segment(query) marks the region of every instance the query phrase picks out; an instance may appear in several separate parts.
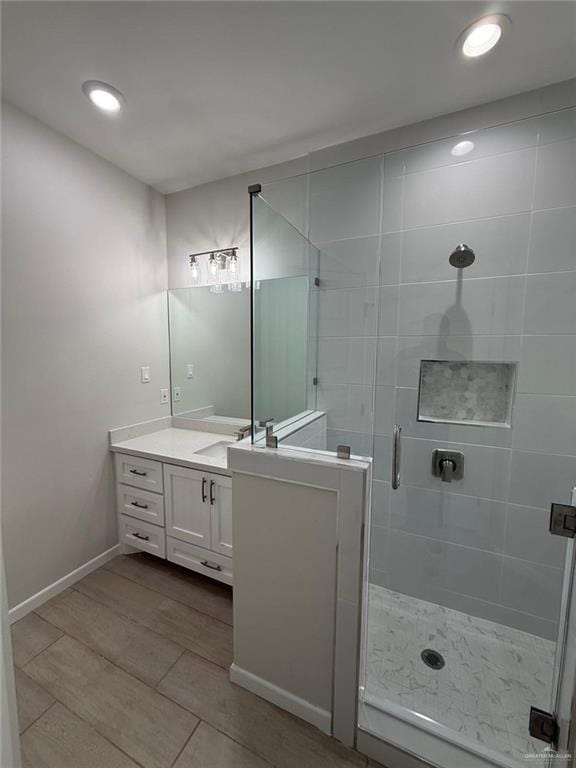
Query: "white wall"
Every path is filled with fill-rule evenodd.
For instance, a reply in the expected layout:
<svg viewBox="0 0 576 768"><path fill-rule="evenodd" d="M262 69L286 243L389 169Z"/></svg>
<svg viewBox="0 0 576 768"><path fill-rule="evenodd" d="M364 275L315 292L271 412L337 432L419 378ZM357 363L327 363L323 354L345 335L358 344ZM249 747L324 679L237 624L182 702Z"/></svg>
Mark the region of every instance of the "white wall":
<svg viewBox="0 0 576 768"><path fill-rule="evenodd" d="M3 345L4 541L10 606L14 606L117 543L112 464L107 447L107 429L169 414L169 405L160 405L159 388L169 386L166 302L165 210L162 196L75 143L7 105L3 111ZM152 383L140 384L141 365L151 365Z"/></svg>
<svg viewBox="0 0 576 768"><path fill-rule="evenodd" d="M166 196L168 279L170 288L184 287L190 284L187 254L234 246L238 246L242 279L249 279L249 241L250 237L249 216L250 208L248 186L255 183L268 183L304 172L308 167L307 157L294 161L223 179ZM302 231L306 232L307 199L305 193L306 176L278 185L278 195L275 194L274 186L270 187L267 198Z"/></svg>

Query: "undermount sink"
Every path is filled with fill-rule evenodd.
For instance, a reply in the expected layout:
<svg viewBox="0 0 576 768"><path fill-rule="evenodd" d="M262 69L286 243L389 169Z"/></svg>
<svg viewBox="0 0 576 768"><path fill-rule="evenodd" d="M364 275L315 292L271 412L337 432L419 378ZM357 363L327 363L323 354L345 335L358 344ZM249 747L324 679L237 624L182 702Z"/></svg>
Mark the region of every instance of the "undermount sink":
<svg viewBox="0 0 576 768"><path fill-rule="evenodd" d="M232 441L220 441L199 450L195 451L195 454L205 455L210 457L219 459L226 460L227 456L227 449Z"/></svg>

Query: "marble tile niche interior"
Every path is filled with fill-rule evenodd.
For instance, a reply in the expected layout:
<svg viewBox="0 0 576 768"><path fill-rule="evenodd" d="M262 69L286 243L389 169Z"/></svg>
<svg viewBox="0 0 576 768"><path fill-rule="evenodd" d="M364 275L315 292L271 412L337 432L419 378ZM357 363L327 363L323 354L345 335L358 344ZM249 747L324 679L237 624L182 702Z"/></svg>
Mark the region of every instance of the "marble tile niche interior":
<svg viewBox="0 0 576 768"><path fill-rule="evenodd" d="M421 360L418 412L418 420L467 424L510 426L516 367L515 363L466 361Z"/></svg>

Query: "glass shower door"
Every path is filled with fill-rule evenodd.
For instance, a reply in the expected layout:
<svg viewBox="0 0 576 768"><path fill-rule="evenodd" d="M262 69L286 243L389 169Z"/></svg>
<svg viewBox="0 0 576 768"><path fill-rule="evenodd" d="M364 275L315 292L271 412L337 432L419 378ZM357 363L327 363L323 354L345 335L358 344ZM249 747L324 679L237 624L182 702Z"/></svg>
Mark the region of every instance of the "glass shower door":
<svg viewBox="0 0 576 768"><path fill-rule="evenodd" d="M456 138L384 157L384 207L392 219L401 274L380 311L376 372L373 505L371 513L359 727L426 759L425 734L466 751L450 765L477 765L477 759L508 766L525 765L552 746L529 733L531 708L556 713L572 575L573 541L549 532L550 504L574 505L572 490L576 483L576 320L575 183L575 110L473 134L471 158L459 162L450 155ZM398 723L414 725L422 737L408 744ZM395 424L401 428L401 440L394 440Z"/></svg>
<svg viewBox="0 0 576 768"><path fill-rule="evenodd" d="M550 713L554 711L560 650L564 630L563 601L567 596L564 580L569 573L567 539L548 532L548 512L532 505L555 500L570 502L569 486L550 499L528 497L530 491L518 477L519 468L511 466L510 451L491 443L510 444L514 431L495 425L452 424L432 420L431 408L436 407L444 420L463 417L454 393L481 374L511 396L514 391L514 379L501 383L512 373L498 370L494 363L461 363L444 348L440 359L413 367L414 387L395 387L395 425L390 440L391 484L375 483L371 534L366 637L366 661L363 701L376 709L413 720L417 724L478 753L521 761L529 753L541 753L547 745L529 736L529 719L532 706ZM451 397L442 398L442 388L450 390ZM501 364L514 371L515 363Z"/></svg>

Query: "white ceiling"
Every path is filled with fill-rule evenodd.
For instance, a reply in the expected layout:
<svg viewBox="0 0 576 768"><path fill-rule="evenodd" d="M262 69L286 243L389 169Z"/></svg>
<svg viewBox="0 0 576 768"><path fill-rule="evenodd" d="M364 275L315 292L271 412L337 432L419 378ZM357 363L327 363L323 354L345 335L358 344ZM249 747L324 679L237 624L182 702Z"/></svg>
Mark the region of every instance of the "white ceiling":
<svg viewBox="0 0 576 768"><path fill-rule="evenodd" d="M466 63L455 56L454 43L464 26L496 6L479 2L404 2L3 2L3 86L5 99L165 193L293 158L322 147L576 76L576 4L572 2L507 2L496 8L512 17L512 31L503 43L485 59ZM105 80L123 91L128 103L120 116L112 117L97 113L80 91L83 80Z"/></svg>

